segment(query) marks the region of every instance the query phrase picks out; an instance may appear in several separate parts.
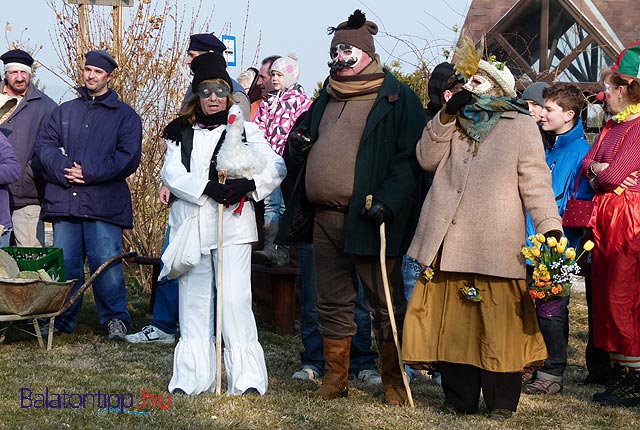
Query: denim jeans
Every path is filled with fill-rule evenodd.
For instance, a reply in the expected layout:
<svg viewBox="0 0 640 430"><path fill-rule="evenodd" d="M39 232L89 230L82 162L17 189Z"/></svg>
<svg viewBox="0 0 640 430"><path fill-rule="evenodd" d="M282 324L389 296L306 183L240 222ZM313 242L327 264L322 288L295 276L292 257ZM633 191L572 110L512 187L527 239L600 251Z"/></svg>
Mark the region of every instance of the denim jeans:
<svg viewBox="0 0 640 430"><path fill-rule="evenodd" d="M153 311L153 319L151 324L166 333L171 334L175 334L179 317L178 314L178 299L179 295L178 278L170 280L164 276L159 282L157 286L156 294ZM170 228L167 227L165 238L162 249L163 253L168 245L169 241Z"/></svg>
<svg viewBox="0 0 640 430"><path fill-rule="evenodd" d="M264 199L264 224L266 225L274 223L279 224L280 219L284 212L285 208L283 196L282 192L280 187L277 187L273 192Z"/></svg>
<svg viewBox="0 0 640 430"><path fill-rule="evenodd" d="M562 382L562 378L567 365L567 355L569 332L569 316L568 312L569 296L551 299L560 301L560 309L556 316L542 316L538 311L538 321L548 352L548 357L545 361L543 367L537 371L537 378Z"/></svg>
<svg viewBox="0 0 640 430"><path fill-rule="evenodd" d="M92 220L64 219L53 222L54 236L54 247L62 248L67 279L78 279L69 295L76 294L84 282L84 264L86 259L89 265L90 273L93 274L97 268L111 257L122 253L122 228L106 222ZM94 295L99 322L104 327L110 319L119 318L129 328L131 320L126 307L126 290L124 273L122 261L117 261L107 268L92 282L92 290ZM82 296L68 310L55 319L55 325L61 332L72 333L76 328L82 303Z"/></svg>
<svg viewBox="0 0 640 430"><path fill-rule="evenodd" d="M313 244L297 245L300 270L300 281L301 288L300 297L301 307L300 332L304 350L300 353L301 367L309 367L320 375L324 375L323 339L318 330L317 302L316 291L316 275L314 261ZM356 373L366 369L376 369L376 363L377 353L371 349L371 319L370 312L365 302L363 290L360 286L358 293L354 314L354 318L357 326L357 333L352 337L349 373Z"/></svg>
<svg viewBox="0 0 640 430"><path fill-rule="evenodd" d="M8 247L10 244L10 240L12 232L11 230L5 230L0 237L0 247Z"/></svg>
<svg viewBox="0 0 640 430"><path fill-rule="evenodd" d="M408 304L420 274L420 267L418 261L404 254L402 262L402 273L404 288L404 292L407 303ZM405 364L405 370L410 381L417 374L416 370Z"/></svg>

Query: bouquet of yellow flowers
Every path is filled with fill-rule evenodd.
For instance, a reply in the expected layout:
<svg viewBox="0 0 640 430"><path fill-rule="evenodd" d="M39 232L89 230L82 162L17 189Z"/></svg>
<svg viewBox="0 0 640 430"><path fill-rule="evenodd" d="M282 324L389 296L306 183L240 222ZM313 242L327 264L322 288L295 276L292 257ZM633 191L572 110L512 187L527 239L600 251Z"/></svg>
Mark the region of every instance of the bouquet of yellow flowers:
<svg viewBox="0 0 640 430"><path fill-rule="evenodd" d="M569 296L571 285L571 275L579 273L580 269L577 263L584 253L593 250L594 244L591 240L585 242L583 252L576 258L576 249L568 246L568 241L566 237L557 240L553 237L547 237L539 233L528 237L533 245L522 249L523 256L532 262L533 268L533 280L529 287L529 293L532 299L545 301L555 297Z"/></svg>

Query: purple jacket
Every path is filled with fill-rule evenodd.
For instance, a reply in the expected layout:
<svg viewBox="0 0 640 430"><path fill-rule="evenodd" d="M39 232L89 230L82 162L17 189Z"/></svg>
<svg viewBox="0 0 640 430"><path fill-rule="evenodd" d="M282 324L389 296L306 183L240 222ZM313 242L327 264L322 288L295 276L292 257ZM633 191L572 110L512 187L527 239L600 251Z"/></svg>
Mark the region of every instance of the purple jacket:
<svg viewBox="0 0 640 430"><path fill-rule="evenodd" d="M34 170L39 169L45 183L41 218L53 221L60 218L77 218L85 220L99 220L125 228L133 228L131 193L125 179L135 172L140 162L142 135L140 118L130 106L119 100L117 93L110 89L105 98L93 100L88 97L86 87L78 88L79 97L61 105L53 111L50 119L41 129L36 139ZM66 181L64 169L72 166L75 161L82 166L85 184L71 184Z"/></svg>
<svg viewBox="0 0 640 430"><path fill-rule="evenodd" d="M12 229L12 224L9 203L9 194L8 185L15 182L21 177L22 171L20 164L13 149L4 133L0 131L0 223L5 229Z"/></svg>
<svg viewBox="0 0 640 430"><path fill-rule="evenodd" d="M9 187L12 195L11 209L20 208L29 205L36 205L40 204L31 166L34 150L36 134L57 105L54 101L41 91L31 82L25 97L21 101L13 112L0 127L11 131L8 139L15 151L16 156L22 169L20 178Z"/></svg>

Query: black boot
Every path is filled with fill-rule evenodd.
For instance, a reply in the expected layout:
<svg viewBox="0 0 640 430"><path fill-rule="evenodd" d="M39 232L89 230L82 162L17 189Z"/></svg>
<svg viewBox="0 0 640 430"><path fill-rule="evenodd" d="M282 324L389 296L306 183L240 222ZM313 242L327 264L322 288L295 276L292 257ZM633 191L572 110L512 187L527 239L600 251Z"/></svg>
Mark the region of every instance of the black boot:
<svg viewBox="0 0 640 430"><path fill-rule="evenodd" d="M630 407L640 406L640 371L628 368L615 363L612 372L612 377L605 386L605 391L601 393L595 393L593 396L593 401L603 405Z"/></svg>

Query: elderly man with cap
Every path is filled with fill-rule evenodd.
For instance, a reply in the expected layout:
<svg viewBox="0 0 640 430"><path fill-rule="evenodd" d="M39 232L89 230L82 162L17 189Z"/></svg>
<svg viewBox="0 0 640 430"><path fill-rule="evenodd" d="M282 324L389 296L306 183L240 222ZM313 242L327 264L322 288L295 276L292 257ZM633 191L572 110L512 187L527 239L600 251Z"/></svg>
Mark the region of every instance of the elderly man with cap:
<svg viewBox="0 0 640 430"><path fill-rule="evenodd" d="M77 89L79 97L57 107L36 137L36 156L45 184L43 210L43 219L53 222L54 234L54 246L63 249L67 279L78 279L70 294L74 294L83 282L85 258L92 273L109 258L122 252L122 230L133 226L131 197L126 178L135 172L140 162L142 134L140 118L130 106L120 100L117 93L108 87L118 63L104 50L94 50L87 53L82 75L85 85ZM107 269L92 285L100 324L106 328L109 340L123 340L130 324L130 316L126 307L126 290L122 263L118 262ZM78 299L70 309L55 319L56 330L72 334L77 324L82 301Z"/></svg>
<svg viewBox="0 0 640 430"><path fill-rule="evenodd" d="M406 250L417 222L416 181L419 171L415 153L415 146L425 122L423 107L417 95L385 69L375 51L374 36L379 28L357 9L346 21L328 30L333 36L330 51L330 74L327 85L323 88L302 122L289 136L289 148L292 158L306 162L283 219L282 228L288 240L295 243L304 243L309 237L292 237L292 217L303 192L316 211L312 231L317 277L318 326L323 338L326 371L323 383L313 396L327 400L347 396L350 344L357 327L354 321L354 303L358 289L356 273L362 282L366 298L373 315L373 325L380 355L380 371L387 405L401 405L407 401L385 296L379 256L380 244L379 225L385 223L387 235L386 265L390 278L397 327L402 330L405 305L401 272L401 258ZM367 195L374 196L371 209L364 209Z"/></svg>
<svg viewBox="0 0 640 430"><path fill-rule="evenodd" d="M33 59L26 51L15 49L4 53L0 58L4 64L4 83L0 100L0 127L10 132L8 138L22 167L21 178L17 181L10 185L13 232L17 246L28 247L40 247L41 243L37 237L37 228L41 209L38 190L35 183L31 165L34 149L36 135L41 126L56 106L55 102L41 91L37 89L31 81Z"/></svg>

